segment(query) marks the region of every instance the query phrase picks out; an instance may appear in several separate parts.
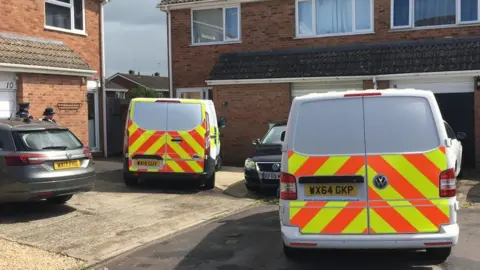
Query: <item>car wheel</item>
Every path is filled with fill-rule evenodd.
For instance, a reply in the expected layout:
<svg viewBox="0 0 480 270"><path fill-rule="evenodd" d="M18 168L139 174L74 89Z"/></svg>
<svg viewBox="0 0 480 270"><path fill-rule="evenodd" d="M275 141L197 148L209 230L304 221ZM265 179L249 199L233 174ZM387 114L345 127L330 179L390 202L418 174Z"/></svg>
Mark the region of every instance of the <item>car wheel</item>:
<svg viewBox="0 0 480 270"><path fill-rule="evenodd" d="M289 259L294 260L298 259L300 252L300 250L295 248L289 247L284 244L283 245L283 251L285 256Z"/></svg>
<svg viewBox="0 0 480 270"><path fill-rule="evenodd" d="M216 171L219 171L222 167L223 164L222 163L223 161L221 156L219 154L216 159L216 165L215 167Z"/></svg>
<svg viewBox="0 0 480 270"><path fill-rule="evenodd" d="M138 178L125 174L123 175L124 181L126 186L130 187L134 187L138 185Z"/></svg>
<svg viewBox="0 0 480 270"><path fill-rule="evenodd" d="M247 190L253 192L255 192L259 190L259 187L250 185L249 184L245 184Z"/></svg>
<svg viewBox="0 0 480 270"><path fill-rule="evenodd" d="M214 189L215 185L215 172L214 172L211 177L205 180L204 183L204 188L205 190L209 190Z"/></svg>
<svg viewBox="0 0 480 270"><path fill-rule="evenodd" d="M436 264L440 264L446 262L451 253L452 248L450 247L446 247L444 248L432 248L426 249L428 260L430 260Z"/></svg>
<svg viewBox="0 0 480 270"><path fill-rule="evenodd" d="M68 195L65 195L57 196L45 199L47 200L47 202L54 204L63 204L70 200L73 196L72 194Z"/></svg>

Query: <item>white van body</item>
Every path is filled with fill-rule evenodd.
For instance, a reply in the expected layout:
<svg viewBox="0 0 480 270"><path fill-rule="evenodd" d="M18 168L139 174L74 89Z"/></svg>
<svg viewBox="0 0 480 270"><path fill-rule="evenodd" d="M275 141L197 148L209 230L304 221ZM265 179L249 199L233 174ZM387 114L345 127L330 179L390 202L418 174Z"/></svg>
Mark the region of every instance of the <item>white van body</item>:
<svg viewBox="0 0 480 270"><path fill-rule="evenodd" d="M424 249L437 260L444 261L450 255L451 247L457 244L459 232L457 217L458 203L456 199L454 161L452 150L452 139L448 138L440 110L432 92L412 89L388 89L382 90L348 91L311 94L295 98L292 104L282 148L282 153L279 215L285 254L291 256L304 248L363 249Z"/></svg>
<svg viewBox="0 0 480 270"><path fill-rule="evenodd" d="M218 162L221 162L220 149L221 149L220 134L220 129L219 129L217 116L214 104L212 100L202 100L202 103L204 103L206 108L207 114L208 112L210 122L211 138L211 154L212 158L216 161L216 165L218 166Z"/></svg>

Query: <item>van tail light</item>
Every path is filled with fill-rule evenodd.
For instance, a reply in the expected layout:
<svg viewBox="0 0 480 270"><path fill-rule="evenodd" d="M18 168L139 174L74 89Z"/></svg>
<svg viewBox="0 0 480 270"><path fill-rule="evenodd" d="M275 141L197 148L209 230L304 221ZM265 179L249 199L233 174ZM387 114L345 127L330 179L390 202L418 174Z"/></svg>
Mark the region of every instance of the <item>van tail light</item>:
<svg viewBox="0 0 480 270"><path fill-rule="evenodd" d="M38 165L44 163L46 156L42 154L19 154L16 153L5 156L5 164L8 166L19 166L34 165Z"/></svg>
<svg viewBox="0 0 480 270"><path fill-rule="evenodd" d="M439 183L440 197L452 197L456 196L456 181L455 172L453 168L451 168L441 172L439 178Z"/></svg>
<svg viewBox="0 0 480 270"><path fill-rule="evenodd" d="M281 173L280 182L280 198L283 200L296 200L297 198L296 178L292 175L287 173Z"/></svg>
<svg viewBox="0 0 480 270"><path fill-rule="evenodd" d="M353 93L345 94L344 97L356 97L373 96L379 96L382 94L379 92L370 92L368 93Z"/></svg>
<svg viewBox="0 0 480 270"><path fill-rule="evenodd" d="M211 147L210 130L209 116L207 112L206 115L206 119L205 140L205 159L208 159L209 155L210 157Z"/></svg>
<svg viewBox="0 0 480 270"><path fill-rule="evenodd" d="M90 147L84 147L83 154L87 156L88 159L92 160L93 158Z"/></svg>

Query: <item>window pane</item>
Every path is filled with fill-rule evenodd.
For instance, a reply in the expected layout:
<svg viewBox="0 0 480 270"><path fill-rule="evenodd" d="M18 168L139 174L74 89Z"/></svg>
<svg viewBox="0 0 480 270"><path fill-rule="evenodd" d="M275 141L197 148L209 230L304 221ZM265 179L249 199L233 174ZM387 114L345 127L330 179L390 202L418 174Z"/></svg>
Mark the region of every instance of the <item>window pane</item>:
<svg viewBox="0 0 480 270"><path fill-rule="evenodd" d="M410 0L394 0L394 8L393 6L394 11L393 22L393 26L405 26L409 25L409 15L410 11L409 4Z"/></svg>
<svg viewBox="0 0 480 270"><path fill-rule="evenodd" d="M305 35L306 34L314 34L313 32L313 28L312 7L312 0L308 1L299 1L298 4L298 28L299 34Z"/></svg>
<svg viewBox="0 0 480 270"><path fill-rule="evenodd" d="M166 124L167 107L167 103L149 102L135 102L134 105L132 121L136 124L141 128L147 130L158 130L162 131L167 129Z"/></svg>
<svg viewBox="0 0 480 270"><path fill-rule="evenodd" d="M84 18L83 17L83 0L74 0L74 17L75 29L80 30L84 30L83 27L83 22Z"/></svg>
<svg viewBox="0 0 480 270"><path fill-rule="evenodd" d="M223 22L223 9L219 8L220 9L199 10L193 11L193 43L218 42L223 40L224 33Z"/></svg>
<svg viewBox="0 0 480 270"><path fill-rule="evenodd" d="M415 0L414 6L415 8L414 16L415 20L415 27L428 26L456 24L456 0Z"/></svg>
<svg viewBox="0 0 480 270"><path fill-rule="evenodd" d="M65 29L71 29L71 23L70 8L56 5L48 3L45 3L46 23L47 26L57 27Z"/></svg>
<svg viewBox="0 0 480 270"><path fill-rule="evenodd" d="M169 131L187 131L193 129L202 123L202 109L201 104L189 103L168 103L167 126Z"/></svg>
<svg viewBox="0 0 480 270"><path fill-rule="evenodd" d="M478 20L478 0L461 0L461 21L465 22L466 21L474 21Z"/></svg>
<svg viewBox="0 0 480 270"><path fill-rule="evenodd" d="M315 9L316 15L316 30L317 34L322 34L343 33L352 32L352 25L353 27L352 18L352 0L316 0L316 5Z"/></svg>
<svg viewBox="0 0 480 270"><path fill-rule="evenodd" d="M355 26L356 30L367 30L371 28L371 7L370 5L371 1L369 0L355 0Z"/></svg>
<svg viewBox="0 0 480 270"><path fill-rule="evenodd" d="M226 33L225 35L227 40L230 39L236 40L239 39L239 29L238 18L239 14L238 13L238 8L229 8L225 9L225 15Z"/></svg>
<svg viewBox="0 0 480 270"><path fill-rule="evenodd" d="M428 100L422 97L379 97L377 98L364 98L364 104L366 147L368 153L398 153L427 151L435 148L439 146L440 142L435 121Z"/></svg>

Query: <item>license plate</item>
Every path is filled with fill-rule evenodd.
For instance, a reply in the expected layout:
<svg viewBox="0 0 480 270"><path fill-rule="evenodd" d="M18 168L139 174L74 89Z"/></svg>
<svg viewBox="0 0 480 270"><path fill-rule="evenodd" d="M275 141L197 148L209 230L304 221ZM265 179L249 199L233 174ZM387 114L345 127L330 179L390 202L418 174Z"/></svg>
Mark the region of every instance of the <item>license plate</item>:
<svg viewBox="0 0 480 270"><path fill-rule="evenodd" d="M136 166L147 167L160 167L161 165L161 161L159 160L135 160L134 163Z"/></svg>
<svg viewBox="0 0 480 270"><path fill-rule="evenodd" d="M64 161L54 162L53 165L54 169L56 170L69 169L74 168L78 168L82 165L81 164L80 160L72 160L68 161Z"/></svg>
<svg viewBox="0 0 480 270"><path fill-rule="evenodd" d="M260 177L262 178L260 179L272 180L276 179L280 179L280 173L272 172L264 172L262 173L261 173Z"/></svg>
<svg viewBox="0 0 480 270"><path fill-rule="evenodd" d="M306 184L305 187L305 195L308 196L345 196L349 197L356 196L358 191L356 184Z"/></svg>

